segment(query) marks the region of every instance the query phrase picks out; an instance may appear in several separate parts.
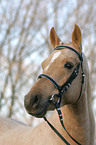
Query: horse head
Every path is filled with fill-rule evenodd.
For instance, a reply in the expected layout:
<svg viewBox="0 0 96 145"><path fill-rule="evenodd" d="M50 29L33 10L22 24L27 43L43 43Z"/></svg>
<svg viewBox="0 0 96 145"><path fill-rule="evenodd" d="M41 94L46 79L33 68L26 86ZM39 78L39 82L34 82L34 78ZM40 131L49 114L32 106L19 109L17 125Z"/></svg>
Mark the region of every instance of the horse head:
<svg viewBox="0 0 96 145"><path fill-rule="evenodd" d="M80 63L80 58L77 56L81 56L82 49L81 42L81 33L80 29L76 24L75 27L72 33L72 42L68 44L63 44L57 35L54 28L51 29L50 34L50 39L52 47L53 47L53 51L49 57L42 62L43 74L45 74L51 78L61 86L63 86L63 84L65 84L68 79L72 74L74 70ZM38 79L26 96L24 101L25 107L28 113L34 116L39 117L44 117L47 111L49 110L53 110L55 109L54 105L50 99L50 97L51 99L53 94L57 94L59 93L57 88L50 80L45 77L39 77ZM81 89L82 77L82 70L80 66L78 73L78 76L70 83L72 83L65 93L62 93L61 98L60 106L63 106L67 104L73 104L77 101L80 94ZM65 48L63 49L57 49L55 48L60 48L60 46L66 46ZM73 50L67 49L66 47L74 49ZM76 53L74 52L74 51L76 51ZM56 100L58 99L56 98L55 98Z"/></svg>

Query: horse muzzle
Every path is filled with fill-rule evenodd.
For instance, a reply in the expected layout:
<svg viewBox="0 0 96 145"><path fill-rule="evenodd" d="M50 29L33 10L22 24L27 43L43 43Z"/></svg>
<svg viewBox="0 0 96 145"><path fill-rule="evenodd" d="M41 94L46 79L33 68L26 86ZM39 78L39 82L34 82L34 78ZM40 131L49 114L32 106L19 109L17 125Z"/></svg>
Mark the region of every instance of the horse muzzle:
<svg viewBox="0 0 96 145"><path fill-rule="evenodd" d="M42 99L42 96L40 95L30 96L30 97L27 95L26 94L24 101L24 105L27 112L29 114L38 118L44 117L46 114L46 113L49 109L47 108L50 108L51 103L50 98L49 96L48 99Z"/></svg>

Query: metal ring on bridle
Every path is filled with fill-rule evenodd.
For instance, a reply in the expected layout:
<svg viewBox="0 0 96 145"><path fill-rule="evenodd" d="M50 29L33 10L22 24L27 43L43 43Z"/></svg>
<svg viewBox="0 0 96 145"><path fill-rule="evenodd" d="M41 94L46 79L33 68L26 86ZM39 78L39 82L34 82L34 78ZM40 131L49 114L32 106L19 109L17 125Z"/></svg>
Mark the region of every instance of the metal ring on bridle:
<svg viewBox="0 0 96 145"><path fill-rule="evenodd" d="M52 95L50 99L50 101L51 101L55 104L56 103L60 104L61 100L60 94L55 93L55 94ZM55 96L58 97L55 102Z"/></svg>

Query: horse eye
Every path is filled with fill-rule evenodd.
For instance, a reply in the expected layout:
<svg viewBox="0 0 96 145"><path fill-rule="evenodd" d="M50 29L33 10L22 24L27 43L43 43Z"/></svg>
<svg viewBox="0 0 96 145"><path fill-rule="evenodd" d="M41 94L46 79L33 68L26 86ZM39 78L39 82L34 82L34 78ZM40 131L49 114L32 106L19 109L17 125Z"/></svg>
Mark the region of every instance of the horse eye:
<svg viewBox="0 0 96 145"><path fill-rule="evenodd" d="M73 68L73 64L69 62L68 62L63 66L68 69L72 69Z"/></svg>

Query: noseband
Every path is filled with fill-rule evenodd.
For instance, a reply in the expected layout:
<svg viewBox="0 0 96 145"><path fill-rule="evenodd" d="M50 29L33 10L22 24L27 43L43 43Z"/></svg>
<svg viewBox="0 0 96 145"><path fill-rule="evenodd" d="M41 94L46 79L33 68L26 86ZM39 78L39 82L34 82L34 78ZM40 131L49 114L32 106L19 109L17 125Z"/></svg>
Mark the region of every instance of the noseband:
<svg viewBox="0 0 96 145"><path fill-rule="evenodd" d="M57 46L54 50L54 51L57 50L65 49L65 48L69 49L78 55L79 59L80 59L80 63L76 66L72 73L67 80L62 86L58 85L58 84L54 79L49 76L45 74L41 74L37 77L40 78L42 78L43 77L47 79L52 82L54 86L58 89L59 93L57 95L56 93L51 96L50 100L54 105L58 113L61 124L64 129L70 137L76 144L81 145L78 141L77 141L69 134L64 125L62 115L60 108L60 105L62 96L68 89L71 85L73 81L78 75L80 67L81 65L82 77L81 88L79 97L78 98L75 103L76 104L79 100L81 96L84 82L84 77L85 77L83 69L83 56L82 52L81 55L74 49L72 47L60 45L61 46ZM66 139L56 130L52 124L50 124L50 123L46 118L45 116L44 119L58 136L68 145L70 145ZM55 101L55 97L59 98L57 99L59 100Z"/></svg>

